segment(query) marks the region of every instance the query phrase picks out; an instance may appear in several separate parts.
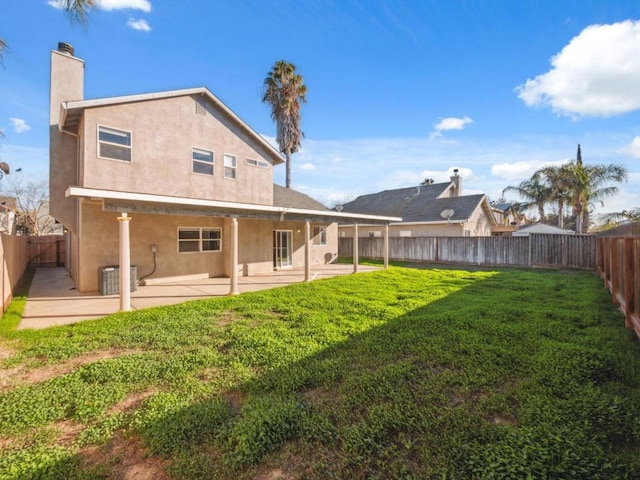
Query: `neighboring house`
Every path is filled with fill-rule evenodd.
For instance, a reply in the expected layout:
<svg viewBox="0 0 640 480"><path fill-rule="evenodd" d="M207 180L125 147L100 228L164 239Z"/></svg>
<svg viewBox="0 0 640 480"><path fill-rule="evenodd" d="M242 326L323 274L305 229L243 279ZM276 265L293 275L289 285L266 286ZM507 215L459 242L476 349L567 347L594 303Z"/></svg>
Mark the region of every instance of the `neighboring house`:
<svg viewBox="0 0 640 480"><path fill-rule="evenodd" d="M74 57L71 45L59 44L59 50L51 53L50 146L50 214L65 227L67 242L65 264L81 293L99 290L99 269L112 265L120 265L120 285L128 285L129 271L156 279L195 278L229 276L231 293L237 292L237 275L268 273L276 269L304 266L307 280L310 265L331 262L337 257L337 221L360 221L387 223L398 218L341 213L330 210L306 195L273 184L273 167L285 162L280 153L233 112L206 88L198 88L87 100L83 98L84 61Z"/></svg>
<svg viewBox="0 0 640 480"><path fill-rule="evenodd" d="M517 212L517 210L512 203L502 203L492 202L490 203L496 222L496 224L493 229L493 235L509 235L525 224L525 217Z"/></svg>
<svg viewBox="0 0 640 480"><path fill-rule="evenodd" d="M10 235L15 235L17 228L17 199L14 197L4 196L0 196L0 233L4 233Z"/></svg>
<svg viewBox="0 0 640 480"><path fill-rule="evenodd" d="M360 196L354 200L339 207L342 212L356 212L401 217L403 221L389 224L389 236L394 237L459 236L490 236L496 222L485 194L461 195L461 178L455 169L450 182L389 190ZM384 227L363 223L358 225L358 235L374 237L383 235ZM340 236L353 237L354 225L344 225L339 225Z"/></svg>
<svg viewBox="0 0 640 480"><path fill-rule="evenodd" d="M531 234L550 234L569 235L573 235L575 232L571 230L563 229L555 226L542 223L537 223L535 224L527 225L520 228L516 231L511 234L514 236L528 236Z"/></svg>

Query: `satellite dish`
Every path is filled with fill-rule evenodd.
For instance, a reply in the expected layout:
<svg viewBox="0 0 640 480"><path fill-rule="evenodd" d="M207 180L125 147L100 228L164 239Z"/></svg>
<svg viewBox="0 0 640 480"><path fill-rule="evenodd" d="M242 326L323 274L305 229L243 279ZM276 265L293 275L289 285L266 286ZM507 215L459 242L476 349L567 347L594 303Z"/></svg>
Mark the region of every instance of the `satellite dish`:
<svg viewBox="0 0 640 480"><path fill-rule="evenodd" d="M9 165L5 162L0 162L0 169L4 174L8 174L10 173L10 169Z"/></svg>
<svg viewBox="0 0 640 480"><path fill-rule="evenodd" d="M451 218L454 214L455 213L453 209L445 209L440 213L441 217L445 219L450 220Z"/></svg>

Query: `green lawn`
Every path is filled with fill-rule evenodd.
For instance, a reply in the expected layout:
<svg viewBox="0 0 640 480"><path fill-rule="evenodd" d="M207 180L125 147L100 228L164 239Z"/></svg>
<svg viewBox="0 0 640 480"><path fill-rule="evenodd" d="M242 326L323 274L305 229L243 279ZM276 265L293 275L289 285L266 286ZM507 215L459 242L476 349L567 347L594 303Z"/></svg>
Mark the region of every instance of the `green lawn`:
<svg viewBox="0 0 640 480"><path fill-rule="evenodd" d="M318 281L271 290L110 316L106 319L40 331L15 331L11 325L0 328L0 479L65 479L121 478L135 469L157 479L353 479L640 479L640 346L594 273L560 271L413 269L392 267L388 270Z"/></svg>

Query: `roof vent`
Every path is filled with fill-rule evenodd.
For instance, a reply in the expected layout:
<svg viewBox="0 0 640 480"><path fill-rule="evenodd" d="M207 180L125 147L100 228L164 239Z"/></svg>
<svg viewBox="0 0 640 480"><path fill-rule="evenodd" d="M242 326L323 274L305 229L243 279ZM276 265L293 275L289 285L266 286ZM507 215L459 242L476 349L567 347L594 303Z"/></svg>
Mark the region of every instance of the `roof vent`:
<svg viewBox="0 0 640 480"><path fill-rule="evenodd" d="M62 53L67 54L71 56L74 56L74 49L72 45L68 43L64 42L59 42L58 45L58 51Z"/></svg>

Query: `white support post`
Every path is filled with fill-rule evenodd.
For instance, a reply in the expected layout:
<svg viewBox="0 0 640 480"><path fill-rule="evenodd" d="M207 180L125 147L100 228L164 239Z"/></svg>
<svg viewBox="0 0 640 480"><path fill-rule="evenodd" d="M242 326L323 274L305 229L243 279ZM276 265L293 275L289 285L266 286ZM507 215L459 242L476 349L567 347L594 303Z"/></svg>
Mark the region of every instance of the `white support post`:
<svg viewBox="0 0 640 480"><path fill-rule="evenodd" d="M120 311L131 311L130 274L130 246L129 223L131 219L126 212L122 212L120 217L118 217L119 225L119 281L120 303Z"/></svg>
<svg viewBox="0 0 640 480"><path fill-rule="evenodd" d="M236 295L240 293L238 289L238 221L238 217L232 217L231 220L232 225L231 238L231 266L230 295Z"/></svg>
<svg viewBox="0 0 640 480"><path fill-rule="evenodd" d="M384 268L388 270L389 262L389 225L387 222L384 227L384 235L383 248Z"/></svg>
<svg viewBox="0 0 640 480"><path fill-rule="evenodd" d="M354 222L354 228L353 251L353 273L358 273L359 251L359 241L358 224Z"/></svg>
<svg viewBox="0 0 640 480"><path fill-rule="evenodd" d="M305 282L309 282L311 279L310 271L311 257L310 241L311 233L310 221L306 219L305 224Z"/></svg>

